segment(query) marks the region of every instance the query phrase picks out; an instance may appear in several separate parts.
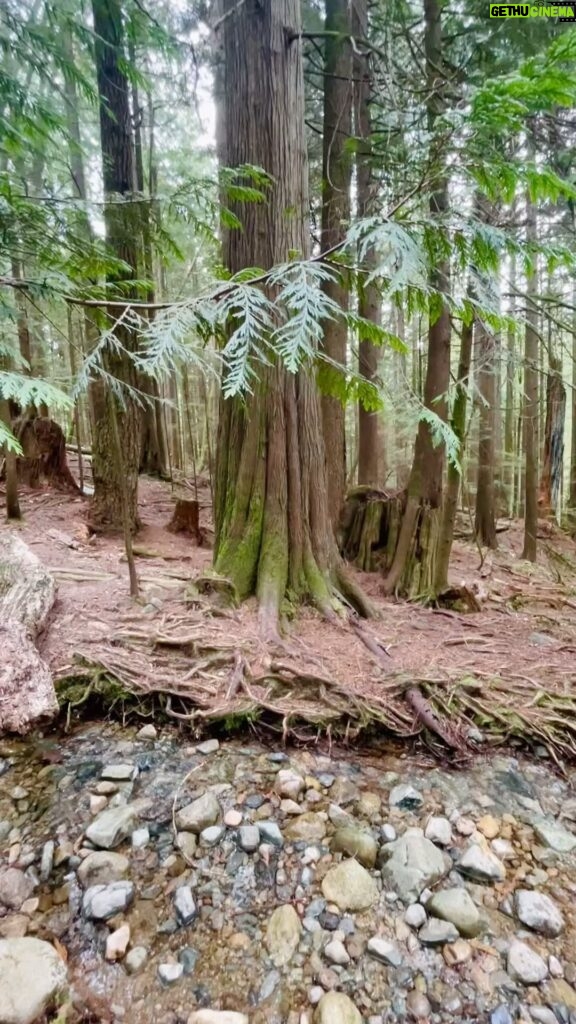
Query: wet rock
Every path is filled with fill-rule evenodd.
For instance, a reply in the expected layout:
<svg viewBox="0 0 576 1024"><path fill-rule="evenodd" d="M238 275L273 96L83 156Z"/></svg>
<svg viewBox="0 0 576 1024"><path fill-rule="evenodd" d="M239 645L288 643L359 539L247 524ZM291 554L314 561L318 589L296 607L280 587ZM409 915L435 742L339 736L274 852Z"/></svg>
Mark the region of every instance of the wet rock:
<svg viewBox="0 0 576 1024"><path fill-rule="evenodd" d="M191 887L186 884L177 888L174 895L174 906L178 923L185 927L191 924L196 917L198 912Z"/></svg>
<svg viewBox="0 0 576 1024"><path fill-rule="evenodd" d="M404 902L415 902L424 888L437 882L447 873L448 865L442 852L417 829L408 829L400 838L382 847L380 853L382 877L397 893Z"/></svg>
<svg viewBox="0 0 576 1024"><path fill-rule="evenodd" d="M276 792L282 797L297 800L298 796L305 790L305 781L303 777L291 769L281 769L276 776L274 787Z"/></svg>
<svg viewBox="0 0 576 1024"><path fill-rule="evenodd" d="M86 837L94 846L106 850L113 849L130 836L135 824L137 816L137 810L131 804L114 807L106 809L93 820L86 830Z"/></svg>
<svg viewBox="0 0 576 1024"><path fill-rule="evenodd" d="M232 1011L221 1011L209 1009L201 1009L195 1011L189 1016L187 1024L249 1024L249 1019L245 1014Z"/></svg>
<svg viewBox="0 0 576 1024"><path fill-rule="evenodd" d="M140 729L136 734L136 738L142 740L155 740L158 734L157 730L155 726L151 724L147 724Z"/></svg>
<svg viewBox="0 0 576 1024"><path fill-rule="evenodd" d="M461 935L465 937L472 937L478 934L481 929L481 921L478 909L465 888L453 888L440 891L434 894L427 904L427 912L442 920L450 922L455 925Z"/></svg>
<svg viewBox="0 0 576 1024"><path fill-rule="evenodd" d="M340 852L355 858L366 868L374 868L378 850L377 844L371 834L357 828L341 828L336 831L330 843L332 852Z"/></svg>
<svg viewBox="0 0 576 1024"><path fill-rule="evenodd" d="M421 1019L428 1018L431 1013L431 1006L427 996L416 990L412 990L408 995L406 1001L406 1006L409 1016L413 1019Z"/></svg>
<svg viewBox="0 0 576 1024"><path fill-rule="evenodd" d="M179 981L183 975L184 969L182 963L163 963L158 966L158 976L163 985L168 986L172 985Z"/></svg>
<svg viewBox="0 0 576 1024"><path fill-rule="evenodd" d="M12 910L19 910L22 905L31 895L34 888L34 884L33 880L20 870L14 867L8 867L0 872L0 905Z"/></svg>
<svg viewBox="0 0 576 1024"><path fill-rule="evenodd" d="M382 963L399 968L402 962L402 955L396 944L386 939L379 937L373 937L368 940L367 947L367 952L373 957Z"/></svg>
<svg viewBox="0 0 576 1024"><path fill-rule="evenodd" d="M328 901L334 903L342 910L360 911L370 908L376 901L378 897L378 891L374 878L355 859L345 861L329 870L322 882L322 893Z"/></svg>
<svg viewBox="0 0 576 1024"><path fill-rule="evenodd" d="M508 948L507 967L510 977L527 985L540 983L548 976L548 970L545 961L525 943L515 939Z"/></svg>
<svg viewBox="0 0 576 1024"><path fill-rule="evenodd" d="M331 991L322 996L315 1011L314 1020L314 1024L362 1024L362 1018L359 1012L348 996L343 993Z"/></svg>
<svg viewBox="0 0 576 1024"><path fill-rule="evenodd" d="M452 922L439 919L435 917L431 917L418 933L418 937L422 944L428 946L438 946L453 942L458 939L458 930Z"/></svg>
<svg viewBox="0 0 576 1024"><path fill-rule="evenodd" d="M94 920L106 920L125 910L133 902L134 894L134 887L131 881L118 881L107 885L95 885L86 890L82 902L83 913L86 918Z"/></svg>
<svg viewBox="0 0 576 1024"><path fill-rule="evenodd" d="M185 806L176 813L176 826L178 830L199 834L205 829L219 822L221 814L220 806L216 797L212 792L206 792L202 796Z"/></svg>
<svg viewBox="0 0 576 1024"><path fill-rule="evenodd" d="M491 851L473 843L462 854L457 865L459 872L479 882L492 882L503 881L506 876L506 870L503 864Z"/></svg>
<svg viewBox="0 0 576 1024"><path fill-rule="evenodd" d="M292 905L287 904L276 908L270 917L266 928L265 943L271 958L276 967L286 966L292 958L299 944L302 928L300 920L296 911Z"/></svg>
<svg viewBox="0 0 576 1024"><path fill-rule="evenodd" d="M424 836L430 841L442 846L449 846L452 842L452 829L450 823L447 818L441 817L431 817L426 826Z"/></svg>
<svg viewBox="0 0 576 1024"><path fill-rule="evenodd" d="M50 943L33 938L11 938L0 940L0 1021L4 1024L31 1024L43 1015L44 1011L59 997L64 994L67 986L67 971L65 963Z"/></svg>
<svg viewBox="0 0 576 1024"><path fill-rule="evenodd" d="M421 793L409 784L399 784L392 789L389 795L389 806L396 807L401 810L418 810L423 804L424 800Z"/></svg>
<svg viewBox="0 0 576 1024"><path fill-rule="evenodd" d="M130 939L130 925L124 924L107 936L105 954L106 960L113 962L123 958L126 953Z"/></svg>
<svg viewBox="0 0 576 1024"><path fill-rule="evenodd" d="M327 960L334 964L343 966L348 964L350 961L350 956L341 940L333 939L324 947L324 954Z"/></svg>
<svg viewBox="0 0 576 1024"><path fill-rule="evenodd" d="M200 833L200 842L202 846L209 848L216 846L221 840L225 833L224 826L214 825L206 828Z"/></svg>
<svg viewBox="0 0 576 1024"><path fill-rule="evenodd" d="M410 927L416 929L420 928L425 922L427 918L427 914L422 904L418 903L415 903L408 906L404 915L404 922Z"/></svg>
<svg viewBox="0 0 576 1024"><path fill-rule="evenodd" d="M219 750L220 744L217 738L213 738L202 742L198 745L197 750L200 755L206 756L214 753Z"/></svg>
<svg viewBox="0 0 576 1024"><path fill-rule="evenodd" d="M101 778L106 781L123 782L131 781L138 775L138 768L130 764L113 764L105 767L102 771Z"/></svg>
<svg viewBox="0 0 576 1024"><path fill-rule="evenodd" d="M326 822L318 814L311 812L305 812L287 825L284 830L285 838L291 842L303 842L310 843L322 841L326 834Z"/></svg>
<svg viewBox="0 0 576 1024"><path fill-rule="evenodd" d="M238 838L240 846L246 853L251 853L257 850L260 842L260 831L257 825L244 825L239 830Z"/></svg>
<svg viewBox="0 0 576 1024"><path fill-rule="evenodd" d="M129 861L125 856L109 851L96 851L91 853L82 861L77 870L78 878L84 889L97 885L104 885L124 879L128 873L129 867Z"/></svg>
<svg viewBox="0 0 576 1024"><path fill-rule="evenodd" d="M576 835L555 822L544 819L538 819L533 822L533 827L536 835L542 844L559 853L568 853L576 848Z"/></svg>
<svg viewBox="0 0 576 1024"><path fill-rule="evenodd" d="M135 974L140 972L143 968L148 959L148 952L144 946L136 946L127 953L124 962L124 967L129 974Z"/></svg>
<svg viewBox="0 0 576 1024"><path fill-rule="evenodd" d="M520 921L530 929L540 934L550 937L557 937L564 928L564 919L559 909L552 899L543 893L530 890L516 890L514 898L516 912Z"/></svg>
<svg viewBox="0 0 576 1024"><path fill-rule="evenodd" d="M284 846L284 839L277 823L272 821L259 821L257 826L260 834L260 839L264 842L280 848Z"/></svg>

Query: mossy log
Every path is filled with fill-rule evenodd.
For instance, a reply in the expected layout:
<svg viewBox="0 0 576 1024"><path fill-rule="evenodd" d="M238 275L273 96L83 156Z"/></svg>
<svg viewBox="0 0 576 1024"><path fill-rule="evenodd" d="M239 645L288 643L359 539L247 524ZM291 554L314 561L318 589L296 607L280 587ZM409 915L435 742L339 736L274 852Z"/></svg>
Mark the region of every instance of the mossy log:
<svg viewBox="0 0 576 1024"><path fill-rule="evenodd" d="M54 716L58 709L51 673L35 647L34 640L46 624L55 599L56 591L54 579L22 541L11 534L2 534L0 538L0 697L0 731L25 733L38 719Z"/></svg>
<svg viewBox="0 0 576 1024"><path fill-rule="evenodd" d="M355 487L349 491L342 513L339 526L339 539L341 552L346 559L365 571L387 571L395 553L399 530L406 499L406 491L386 491L363 485Z"/></svg>

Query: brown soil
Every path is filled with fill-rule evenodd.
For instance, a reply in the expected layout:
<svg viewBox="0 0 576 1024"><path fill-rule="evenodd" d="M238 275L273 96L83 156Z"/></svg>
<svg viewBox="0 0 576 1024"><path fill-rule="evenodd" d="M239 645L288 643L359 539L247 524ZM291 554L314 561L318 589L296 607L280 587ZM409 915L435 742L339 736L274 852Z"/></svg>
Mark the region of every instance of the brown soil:
<svg viewBox="0 0 576 1024"><path fill-rule="evenodd" d="M167 530L178 494L165 483L142 477L140 487L140 514L144 526L135 540L142 599L133 603L128 594L128 574L121 537L90 536L85 525L87 499L47 490L22 492L22 537L55 574L60 588L51 627L41 640L41 650L56 677L68 673L78 652L97 661L100 648L134 629L139 636L191 626L231 653L248 651L252 666L268 666L271 657L282 657L305 672L326 678L363 695L380 692L387 675L405 674L416 679L457 679L472 673L481 679L526 680L536 690L549 687L560 693L572 692L576 675L576 544L560 531L544 523L537 566L520 560L522 524L512 523L498 535L499 550L489 555L481 568L478 547L466 540L456 540L450 582L470 588L481 598L482 612L471 614L429 609L381 597L378 575L353 572L376 605L381 616L367 625L367 632L386 649L385 665L376 659L348 625L334 626L325 621L311 608L303 608L291 622L285 650L272 652L259 639L255 604L249 601L238 611L203 616L202 605L192 608L183 601L186 585L211 567L210 491L204 482L199 490L200 524L206 540L201 548L191 539ZM150 608L154 599L160 599L157 612Z"/></svg>

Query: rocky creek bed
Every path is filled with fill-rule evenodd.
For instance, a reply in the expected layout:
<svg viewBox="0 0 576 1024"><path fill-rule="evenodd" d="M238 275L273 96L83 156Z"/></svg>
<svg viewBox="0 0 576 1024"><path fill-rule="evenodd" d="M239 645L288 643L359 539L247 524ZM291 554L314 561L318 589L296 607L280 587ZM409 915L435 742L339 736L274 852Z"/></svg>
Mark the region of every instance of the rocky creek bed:
<svg viewBox="0 0 576 1024"><path fill-rule="evenodd" d="M212 740L193 746L174 733L98 724L85 726L59 741L0 743L0 1023L29 1024L36 1019L114 1021L142 1024L376 1024L398 1021L576 1024L576 771L561 779L547 763L494 755L456 772L421 764L416 756L357 757L350 751L326 754Z"/></svg>

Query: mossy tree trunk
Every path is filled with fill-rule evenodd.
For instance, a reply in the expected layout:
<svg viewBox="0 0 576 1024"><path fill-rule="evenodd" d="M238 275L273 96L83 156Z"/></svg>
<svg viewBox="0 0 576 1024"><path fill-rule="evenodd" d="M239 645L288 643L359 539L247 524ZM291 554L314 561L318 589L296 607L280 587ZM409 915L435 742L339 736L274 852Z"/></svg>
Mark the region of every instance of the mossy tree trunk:
<svg viewBox="0 0 576 1024"><path fill-rule="evenodd" d="M429 423L421 419L418 429L405 509L394 559L384 582L384 592L399 593L409 597L432 599L436 594L436 571L443 493L444 448L435 444ZM432 156L435 169L435 186L430 196L430 214L440 220L445 217L448 207L448 179L442 145L434 141L434 129L438 118L445 109L445 91L447 79L442 66L442 41L441 6L438 0L425 0L425 47L428 88L428 126L436 149ZM428 332L428 357L424 390L424 405L442 419L447 420L447 400L450 378L450 356L451 324L447 302L442 301L434 316L431 310ZM431 275L431 284L440 296L448 294L450 286L450 269L448 261L439 261Z"/></svg>
<svg viewBox="0 0 576 1024"><path fill-rule="evenodd" d="M374 213L378 186L373 173L371 150L372 121L370 105L372 90L371 56L363 47L356 47L354 54L355 122L355 133L358 139L356 154L356 182L358 217L365 218ZM375 487L380 483L382 461L379 416L378 412L365 409L360 402L358 410L358 484ZM381 294L376 284L360 279L358 295L358 311L361 316L379 325L381 321ZM378 350L370 341L362 340L359 344L359 374L370 382L375 380L378 368ZM353 4L352 27L356 38L367 39L369 34L367 0L356 0ZM368 269L376 264L376 253L369 251L366 261Z"/></svg>
<svg viewBox="0 0 576 1024"><path fill-rule="evenodd" d="M562 360L550 351L546 388L546 414L544 438L543 464L540 485L540 496L539 500L541 511L545 516L556 517L559 510L562 480L564 451L564 434L566 403L566 391L562 378Z"/></svg>
<svg viewBox="0 0 576 1024"><path fill-rule="evenodd" d="M352 129L352 49L350 41L350 13L348 0L326 0L325 32L323 141L321 249L326 252L344 241L350 218L350 196L352 161L349 145ZM322 418L327 470L328 498L333 524L337 524L345 493L346 469L345 408L340 398L329 393L322 395ZM323 348L329 358L344 370L347 356L347 328L344 322L329 319L324 326ZM348 309L348 289L345 279L339 278L325 282L323 287L328 296L344 310ZM321 367L320 380L325 382L328 392L342 390L339 369L326 365Z"/></svg>
<svg viewBox="0 0 576 1024"><path fill-rule="evenodd" d="M257 594L264 636L276 636L283 598L310 600L332 618L338 606L337 585L344 586L328 508L320 402L311 366L289 375L278 363L265 369L250 396L221 401L215 487L215 570L231 579L241 599ZM219 150L228 167L248 163L262 166L273 178L265 203L250 203L236 209L244 230L228 231L224 239L224 259L232 273L251 266L267 268L287 259L293 250L307 256L309 247L306 139L304 132L304 97L299 0L225 0L220 28L222 102Z"/></svg>
<svg viewBox="0 0 576 1024"><path fill-rule="evenodd" d="M536 273L534 269L527 277L526 289L527 299L524 351L524 420L523 424L525 467L524 542L522 557L535 563L537 556L538 480L538 346L538 312L533 297L537 292ZM534 247L537 239L537 217L535 205L528 198L526 214L526 238L528 245ZM531 143L531 156L534 156L534 141L529 131Z"/></svg>
<svg viewBox="0 0 576 1024"><path fill-rule="evenodd" d="M495 501L495 432L497 346L495 336L481 321L477 320L479 364L478 373L478 387L480 396L478 454L478 469L475 514L475 533L480 543L492 549L497 548Z"/></svg>
<svg viewBox="0 0 576 1024"><path fill-rule="evenodd" d="M121 7L117 0L92 0L95 38L94 48L99 98L100 125L105 201L104 217L107 243L111 255L126 267L108 274L110 285L123 281L126 295L126 281L136 277L140 227L138 205L132 202L135 182L134 155ZM137 497L140 450L140 411L125 386L120 402L111 387L100 385L94 388L93 401L94 422L93 463L94 496L91 511L91 520L96 529L123 529L127 515L130 531L137 527ZM136 341L133 331L125 324L117 324L115 334L120 347L113 350L109 347L105 357L105 369L123 385L137 387L137 375L129 353L134 349ZM122 442L121 460L116 457L114 416ZM110 312L111 323L115 323L118 309Z"/></svg>

